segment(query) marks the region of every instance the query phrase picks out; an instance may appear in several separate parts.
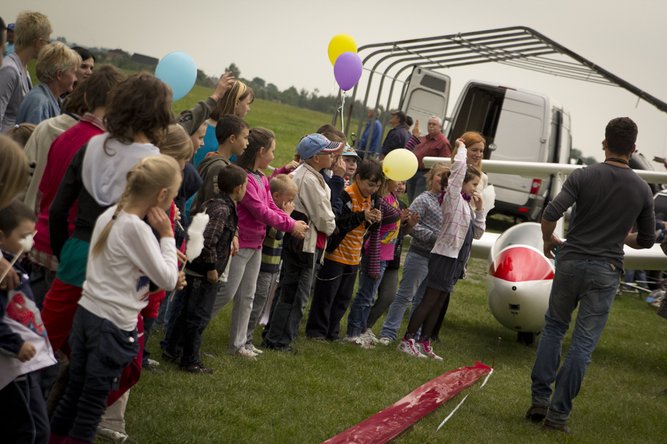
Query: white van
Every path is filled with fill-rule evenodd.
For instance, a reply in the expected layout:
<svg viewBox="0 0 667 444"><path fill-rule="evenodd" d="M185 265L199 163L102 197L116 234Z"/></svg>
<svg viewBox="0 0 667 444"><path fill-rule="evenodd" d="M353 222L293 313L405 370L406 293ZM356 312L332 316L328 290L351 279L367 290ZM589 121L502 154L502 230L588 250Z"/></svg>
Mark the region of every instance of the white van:
<svg viewBox="0 0 667 444"><path fill-rule="evenodd" d="M441 116L448 124L444 131L450 141L467 131L478 131L484 135L487 141L487 147L484 154L484 159L527 162L569 163L571 144L570 115L542 94L479 81L467 82L450 116L445 119L447 99L442 96L449 93L449 82L447 77L447 86L429 90L430 77L437 78L441 86L445 81L445 75L415 68L406 89L401 109L414 118L433 115ZM489 182L495 186L496 198L494 211L527 220L538 220L544 206L550 198L552 178L546 180L509 175L489 174ZM409 113L419 111L418 117Z"/></svg>

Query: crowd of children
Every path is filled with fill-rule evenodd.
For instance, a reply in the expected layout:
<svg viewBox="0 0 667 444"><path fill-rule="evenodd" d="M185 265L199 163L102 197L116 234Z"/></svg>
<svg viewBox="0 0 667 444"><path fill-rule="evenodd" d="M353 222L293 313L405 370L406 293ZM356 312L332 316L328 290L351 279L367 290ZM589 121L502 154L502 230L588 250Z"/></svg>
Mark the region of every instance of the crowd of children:
<svg viewBox="0 0 667 444"><path fill-rule="evenodd" d="M129 392L142 369L155 369L159 363L148 358L147 341L155 321L164 316L163 358L194 374L214 373L202 360L202 334L221 308L232 301L228 352L253 361L266 349L291 352L309 301L305 334L311 340L326 342L341 340L366 348L396 341L406 307L414 300L410 322L398 349L413 356L442 360L432 349L455 282L463 275L472 240L484 231L484 212L480 193L482 137L472 132L457 140L451 171L437 163L427 175L428 189L406 208L400 198L406 184L384 177L381 161L360 158L337 129L327 124L298 141L295 160L266 177L276 149L276 137L270 129L249 127L244 119L254 98L252 89L225 73L209 98L174 118L169 87L149 73L126 75L107 65L74 82L73 75L57 81L57 88L41 87L59 107L64 96L65 119L21 100L20 81L9 91L0 91L0 121L8 123L8 136L0 135L0 246L2 250L0 293L0 423L13 422L16 442L92 442L98 433L127 436L109 424L121 423ZM83 60L66 48L41 44L51 31L47 17L26 11L17 21L17 55L0 70L0 77L14 75L21 81L27 60L38 56L38 68L48 71L55 51L67 58L66 71ZM412 236L400 286L398 280L403 236ZM14 125L22 115L41 116L36 128ZM196 217L209 219L202 232L186 229ZM389 310L378 340L371 327ZM16 141L31 146L32 164ZM261 342L255 343L255 331L264 323ZM340 334L341 322L348 311L346 332Z"/></svg>

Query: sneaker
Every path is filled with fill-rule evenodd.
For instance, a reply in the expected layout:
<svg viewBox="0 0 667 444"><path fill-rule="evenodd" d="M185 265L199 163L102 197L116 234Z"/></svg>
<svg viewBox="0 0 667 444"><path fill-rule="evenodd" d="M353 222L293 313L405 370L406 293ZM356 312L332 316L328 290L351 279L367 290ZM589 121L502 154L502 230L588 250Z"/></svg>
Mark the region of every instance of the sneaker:
<svg viewBox="0 0 667 444"><path fill-rule="evenodd" d="M546 406L532 405L525 414L525 418L529 420L534 423L538 423L543 421L546 416L548 408Z"/></svg>
<svg viewBox="0 0 667 444"><path fill-rule="evenodd" d="M257 355L259 355L263 353L263 350L260 349L256 347L251 343L250 344L246 344L246 349L248 349Z"/></svg>
<svg viewBox="0 0 667 444"><path fill-rule="evenodd" d="M238 349L236 353L235 354L244 358L251 360L256 360L257 354L247 348L243 347L243 348Z"/></svg>
<svg viewBox="0 0 667 444"><path fill-rule="evenodd" d="M388 346L394 341L390 338L386 337L380 337L378 341L379 344L384 346Z"/></svg>
<svg viewBox="0 0 667 444"><path fill-rule="evenodd" d="M561 432L565 434L571 434L571 429L564 423L562 423L554 422L546 418L542 426L543 430L553 431L557 431Z"/></svg>
<svg viewBox="0 0 667 444"><path fill-rule="evenodd" d="M113 430L102 426L97 426L97 437L103 438L114 443L125 443L128 439L128 435L125 433Z"/></svg>
<svg viewBox="0 0 667 444"><path fill-rule="evenodd" d="M211 374L213 373L213 369L205 367L202 363L198 362L187 365L181 365L181 370L194 374Z"/></svg>
<svg viewBox="0 0 667 444"><path fill-rule="evenodd" d="M369 344L375 345L379 342L378 339L371 329L369 327L361 336L364 340L366 342Z"/></svg>
<svg viewBox="0 0 667 444"><path fill-rule="evenodd" d="M142 370L151 371L149 372L158 373L163 373L163 370L160 369L160 364L158 361L148 358L146 363L142 363Z"/></svg>
<svg viewBox="0 0 667 444"><path fill-rule="evenodd" d="M370 349L374 347L374 345L365 337L361 335L357 336L345 336L344 341L352 344L355 345L359 346L364 349Z"/></svg>
<svg viewBox="0 0 667 444"><path fill-rule="evenodd" d="M427 356L421 353L421 352L414 339L402 339L397 348L399 352L400 351L414 357L421 358L427 358Z"/></svg>
<svg viewBox="0 0 667 444"><path fill-rule="evenodd" d="M443 358L435 353L432 348L429 340L425 340L418 343L419 347L421 348L421 352L429 358L438 361L443 361Z"/></svg>

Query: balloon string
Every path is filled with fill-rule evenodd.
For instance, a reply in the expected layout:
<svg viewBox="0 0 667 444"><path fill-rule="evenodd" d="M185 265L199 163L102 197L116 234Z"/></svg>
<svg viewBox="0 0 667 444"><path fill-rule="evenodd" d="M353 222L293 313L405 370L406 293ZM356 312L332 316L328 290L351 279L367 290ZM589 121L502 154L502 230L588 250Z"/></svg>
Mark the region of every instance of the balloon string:
<svg viewBox="0 0 667 444"><path fill-rule="evenodd" d="M346 91L341 90L341 104L340 108L341 122L341 131L345 132L344 115L344 111L345 101Z"/></svg>

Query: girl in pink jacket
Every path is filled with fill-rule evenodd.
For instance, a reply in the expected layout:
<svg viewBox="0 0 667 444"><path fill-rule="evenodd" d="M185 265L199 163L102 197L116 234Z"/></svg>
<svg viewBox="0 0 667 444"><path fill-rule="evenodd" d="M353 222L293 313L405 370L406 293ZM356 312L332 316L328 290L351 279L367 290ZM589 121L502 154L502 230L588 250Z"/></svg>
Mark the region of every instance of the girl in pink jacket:
<svg viewBox="0 0 667 444"><path fill-rule="evenodd" d="M250 131L248 146L236 163L248 172L247 190L243 199L237 204L238 224L238 253L231 258L227 281L222 283L214 308L214 313L233 298L234 301L230 339L230 353L253 359L257 356L256 352L246 347L248 323L253 304L256 283L261 263L261 249L266 233L267 225L284 232L290 232L293 236L302 238L309 226L303 221L295 221L276 205L272 198L268 181L262 170L266 169L274 158L275 136L269 129L255 128Z"/></svg>

